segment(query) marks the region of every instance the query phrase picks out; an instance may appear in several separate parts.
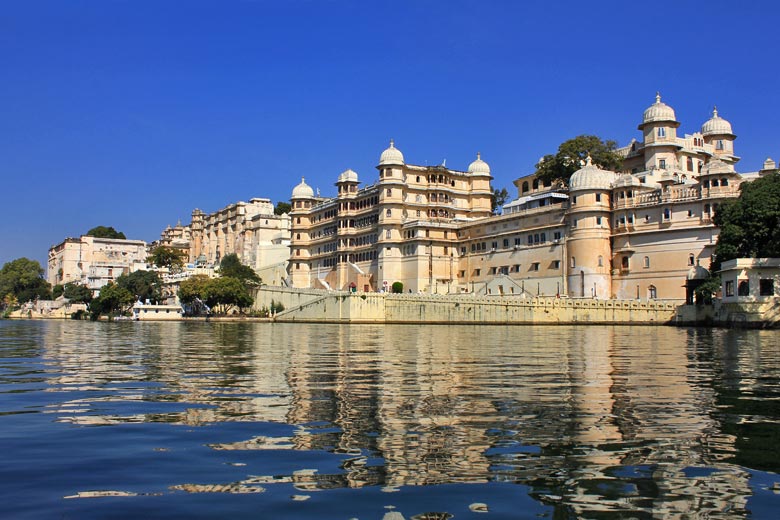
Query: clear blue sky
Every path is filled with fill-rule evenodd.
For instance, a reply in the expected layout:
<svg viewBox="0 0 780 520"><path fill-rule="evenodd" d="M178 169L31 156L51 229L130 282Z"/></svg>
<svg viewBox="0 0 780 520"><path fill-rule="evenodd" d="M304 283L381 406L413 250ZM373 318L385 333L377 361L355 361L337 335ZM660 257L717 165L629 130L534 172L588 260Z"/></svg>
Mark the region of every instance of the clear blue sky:
<svg viewBox="0 0 780 520"><path fill-rule="evenodd" d="M167 224L188 223L193 207L212 212L232 202L260 196L285 201L302 176L328 196L339 173L348 167L357 171L364 182L375 182L378 157L392 137L410 164L439 164L445 157L450 168L465 169L478 150L494 171L494 186L512 189L512 179L532 172L537 159L570 137L589 132L625 144L639 135L636 126L658 90L676 111L683 132L695 132L710 115L713 103L734 126L740 171L756 171L768 155L780 160L779 1L539 2L501 1L313 1L19 0L4 3L0 21L0 264L24 255L45 262L48 247L97 225L113 226L131 238L153 241Z"/></svg>

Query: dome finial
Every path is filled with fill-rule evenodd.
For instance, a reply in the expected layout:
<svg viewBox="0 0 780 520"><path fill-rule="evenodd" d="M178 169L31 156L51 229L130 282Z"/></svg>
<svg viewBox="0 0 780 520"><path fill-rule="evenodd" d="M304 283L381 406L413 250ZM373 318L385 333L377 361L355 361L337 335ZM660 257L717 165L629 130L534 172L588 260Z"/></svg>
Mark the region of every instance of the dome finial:
<svg viewBox="0 0 780 520"><path fill-rule="evenodd" d="M477 159L480 160L481 160L481 154L478 150L477 155Z"/></svg>
<svg viewBox="0 0 780 520"><path fill-rule="evenodd" d="M661 102L661 98L660 91L657 91L656 94L656 104L660 104Z"/></svg>
<svg viewBox="0 0 780 520"><path fill-rule="evenodd" d="M391 165L404 165L404 160L403 155L400 150L395 147L394 139L390 139L389 147L383 151L380 157L379 166Z"/></svg>
<svg viewBox="0 0 780 520"><path fill-rule="evenodd" d="M592 167L592 159L589 153L588 154L585 161L585 167Z"/></svg>
<svg viewBox="0 0 780 520"><path fill-rule="evenodd" d="M718 112L716 104L713 108L713 117L718 117Z"/></svg>

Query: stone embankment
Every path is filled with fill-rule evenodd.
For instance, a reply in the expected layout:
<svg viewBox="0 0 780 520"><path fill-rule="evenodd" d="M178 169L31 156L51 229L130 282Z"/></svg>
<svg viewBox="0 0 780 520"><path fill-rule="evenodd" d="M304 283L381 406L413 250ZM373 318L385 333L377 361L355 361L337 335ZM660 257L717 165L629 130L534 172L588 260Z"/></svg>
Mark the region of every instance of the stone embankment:
<svg viewBox="0 0 780 520"><path fill-rule="evenodd" d="M453 323L502 324L674 324L679 301L654 301L575 299L548 297L526 298L507 296L476 296L471 294L455 295L369 293L355 293L269 287L263 286L255 296L255 309L279 309L274 316L274 321L284 322L365 323L449 324Z"/></svg>
<svg viewBox="0 0 780 520"><path fill-rule="evenodd" d="M690 325L698 326L702 325L735 328L780 328L780 298L770 298L763 301L752 301L723 303L717 300L711 305L685 305L678 308L675 324L683 326Z"/></svg>

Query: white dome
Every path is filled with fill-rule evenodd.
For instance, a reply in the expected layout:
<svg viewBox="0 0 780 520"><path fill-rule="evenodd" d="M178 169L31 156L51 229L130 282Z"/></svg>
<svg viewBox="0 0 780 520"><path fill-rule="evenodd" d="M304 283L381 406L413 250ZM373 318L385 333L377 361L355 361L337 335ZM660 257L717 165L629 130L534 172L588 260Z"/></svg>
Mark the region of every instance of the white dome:
<svg viewBox="0 0 780 520"><path fill-rule="evenodd" d="M672 108L661 101L660 93L656 93L656 102L644 111L643 120L643 124L654 122L677 122L674 110Z"/></svg>
<svg viewBox="0 0 780 520"><path fill-rule="evenodd" d="M477 155L477 159L470 164L468 168L468 173L473 174L490 174L490 168L488 164L481 159L481 155L478 151Z"/></svg>
<svg viewBox="0 0 780 520"><path fill-rule="evenodd" d="M358 174L354 171L350 169L347 169L339 175L337 183L346 182L352 182L356 183L359 182L358 178Z"/></svg>
<svg viewBox="0 0 780 520"><path fill-rule="evenodd" d="M394 147L394 142L391 138L390 143L388 148L384 150L380 157L379 166L389 165L404 165L404 158L402 152Z"/></svg>
<svg viewBox="0 0 780 520"><path fill-rule="evenodd" d="M299 198L310 198L314 197L314 191L309 185L305 183L305 179L302 177L301 183L294 187L292 194L292 199Z"/></svg>
<svg viewBox="0 0 780 520"><path fill-rule="evenodd" d="M712 117L702 125L701 132L703 136L720 135L733 135L730 122L722 118L718 114L717 107L714 107Z"/></svg>
<svg viewBox="0 0 780 520"><path fill-rule="evenodd" d="M630 173L625 173L627 174L620 175L614 183L614 188L627 187L634 187L641 186L640 180Z"/></svg>
<svg viewBox="0 0 780 520"><path fill-rule="evenodd" d="M690 268L686 276L687 280L703 280L709 278L709 271L705 268L699 265Z"/></svg>
<svg viewBox="0 0 780 520"><path fill-rule="evenodd" d="M610 171L603 170L592 164L592 158L588 156L584 165L581 169L576 171L571 177L569 181L569 190L572 191L592 189L607 190L611 189L613 184L617 178L617 174Z"/></svg>

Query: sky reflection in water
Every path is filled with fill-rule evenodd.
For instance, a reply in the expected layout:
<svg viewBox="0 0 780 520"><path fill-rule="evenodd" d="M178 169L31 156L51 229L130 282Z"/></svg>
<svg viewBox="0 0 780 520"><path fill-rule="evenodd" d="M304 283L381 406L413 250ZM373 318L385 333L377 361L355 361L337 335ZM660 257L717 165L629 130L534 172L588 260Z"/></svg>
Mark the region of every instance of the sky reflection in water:
<svg viewBox="0 0 780 520"><path fill-rule="evenodd" d="M780 504L780 336L776 332L630 327L347 326L220 323L140 323L10 322L0 322L0 437L6 452L0 470L0 516L18 518L88 518L121 517L405 519L462 518L633 518L694 516L771 518Z"/></svg>

